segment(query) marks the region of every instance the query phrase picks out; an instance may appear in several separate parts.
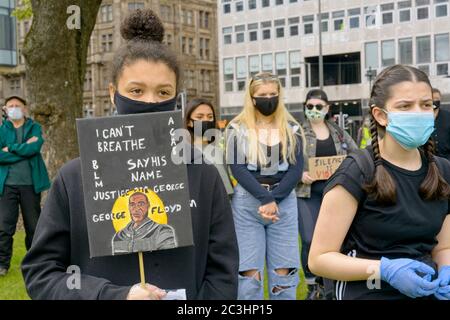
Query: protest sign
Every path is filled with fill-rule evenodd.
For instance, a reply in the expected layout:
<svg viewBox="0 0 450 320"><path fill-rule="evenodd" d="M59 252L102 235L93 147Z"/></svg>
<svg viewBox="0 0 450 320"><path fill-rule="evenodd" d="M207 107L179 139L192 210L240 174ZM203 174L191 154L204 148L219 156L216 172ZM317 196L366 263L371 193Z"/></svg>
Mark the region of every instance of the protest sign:
<svg viewBox="0 0 450 320"><path fill-rule="evenodd" d="M174 130L182 127L181 111L155 113L84 119L77 120L77 125L81 159L84 196L91 257L103 256L168 249L193 245L193 240L186 164L174 164L171 159L171 154L176 145Z"/></svg>

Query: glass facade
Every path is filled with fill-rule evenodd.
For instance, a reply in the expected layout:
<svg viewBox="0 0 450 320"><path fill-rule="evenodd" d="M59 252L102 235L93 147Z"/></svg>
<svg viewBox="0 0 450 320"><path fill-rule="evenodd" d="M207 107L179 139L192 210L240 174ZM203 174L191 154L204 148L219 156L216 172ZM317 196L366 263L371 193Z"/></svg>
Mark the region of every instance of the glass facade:
<svg viewBox="0 0 450 320"><path fill-rule="evenodd" d="M14 0L0 0L0 65L7 66L16 66L17 64L16 34L16 19L10 15L14 9Z"/></svg>

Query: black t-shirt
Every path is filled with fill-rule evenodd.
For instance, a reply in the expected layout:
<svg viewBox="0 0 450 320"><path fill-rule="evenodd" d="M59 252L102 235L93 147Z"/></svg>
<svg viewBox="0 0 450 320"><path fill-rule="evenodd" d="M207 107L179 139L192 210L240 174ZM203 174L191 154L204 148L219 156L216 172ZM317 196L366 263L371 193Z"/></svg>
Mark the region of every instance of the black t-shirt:
<svg viewBox="0 0 450 320"><path fill-rule="evenodd" d="M330 134L328 138L324 140L317 139L316 146L316 157L323 157L336 156L337 153L334 141L331 134ZM312 197L321 197L324 189L326 185L326 180L320 180L314 182L311 186L311 191Z"/></svg>
<svg viewBox="0 0 450 320"><path fill-rule="evenodd" d="M369 198L362 188L364 181L363 174L353 158L346 158L340 167L328 181L324 194L337 185L343 186L359 203L357 212L341 248L341 253L355 257L380 260L382 256L390 259L403 258L408 258L421 261L437 269L431 258L431 252L437 243L436 237L439 233L446 217L450 210L448 200L436 201L424 201L419 194L419 188L426 176L428 168L428 162L422 155L422 167L416 171L408 171L383 160L383 164L396 183L397 201L395 205L389 206L381 206L374 200ZM381 282L381 290L369 290L364 280L344 283L338 283L336 287L341 299L407 299L407 297L385 282ZM444 165L441 174L446 181L450 183L450 162L443 159Z"/></svg>
<svg viewBox="0 0 450 320"><path fill-rule="evenodd" d="M334 141L331 135L331 133L328 138L324 140L321 140L317 139L316 146L316 157L324 157L335 156L337 153Z"/></svg>
<svg viewBox="0 0 450 320"><path fill-rule="evenodd" d="M435 121L435 125L436 129L434 133L434 138L436 145L436 155L446 158L450 160L450 112L441 108L437 117Z"/></svg>
<svg viewBox="0 0 450 320"><path fill-rule="evenodd" d="M419 194L420 186L426 176L428 168L428 163L425 157L422 157L422 167L416 171L408 171L383 160L383 164L396 183L397 201L395 205L389 206L381 206L375 200L368 198L362 187L364 180L362 173L354 160L350 158L345 159L341 166L328 181L324 194L337 185L342 185L359 203L357 212L342 247L342 253L346 254L352 250L356 250L356 256L368 258L379 259L383 256L389 258L404 258L421 259L430 255L437 242L436 237L440 231L446 216L449 212L449 200L435 201L424 201ZM450 161L443 160L447 164L441 174L446 181L450 183Z"/></svg>

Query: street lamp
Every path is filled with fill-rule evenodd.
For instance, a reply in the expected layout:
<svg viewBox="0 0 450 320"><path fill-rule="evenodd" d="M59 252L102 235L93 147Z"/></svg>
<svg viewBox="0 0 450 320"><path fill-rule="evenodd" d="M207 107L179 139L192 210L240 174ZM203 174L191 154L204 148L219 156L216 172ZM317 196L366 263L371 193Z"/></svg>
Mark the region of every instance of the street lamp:
<svg viewBox="0 0 450 320"><path fill-rule="evenodd" d="M376 70L373 70L371 66L370 66L365 75L368 78L369 82L369 92L371 92L372 86L372 81L374 77L375 79L376 74Z"/></svg>

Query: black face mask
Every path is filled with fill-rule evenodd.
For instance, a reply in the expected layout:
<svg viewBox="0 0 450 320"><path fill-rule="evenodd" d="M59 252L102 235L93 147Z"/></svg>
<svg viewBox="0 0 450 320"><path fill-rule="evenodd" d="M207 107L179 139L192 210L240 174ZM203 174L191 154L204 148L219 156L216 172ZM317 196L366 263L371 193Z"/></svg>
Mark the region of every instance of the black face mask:
<svg viewBox="0 0 450 320"><path fill-rule="evenodd" d="M114 101L119 115L132 114L149 113L158 112L171 111L175 110L177 98L176 97L172 98L172 99L156 103L148 103L127 98L121 95L116 90L114 97Z"/></svg>
<svg viewBox="0 0 450 320"><path fill-rule="evenodd" d="M279 101L279 97L278 96L274 96L274 97L267 98L263 97L254 97L252 98L256 101L255 106L258 111L265 116L268 116L273 114L276 110L278 106Z"/></svg>
<svg viewBox="0 0 450 320"><path fill-rule="evenodd" d="M194 135L201 137L203 137L204 136L206 131L210 129L214 129L215 127L215 123L214 121L210 121L192 120L191 118L192 124L193 122L193 127L190 128ZM201 132L200 132L197 130L195 130L196 127L201 128Z"/></svg>

